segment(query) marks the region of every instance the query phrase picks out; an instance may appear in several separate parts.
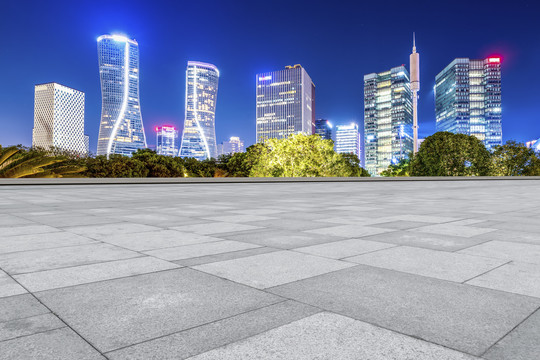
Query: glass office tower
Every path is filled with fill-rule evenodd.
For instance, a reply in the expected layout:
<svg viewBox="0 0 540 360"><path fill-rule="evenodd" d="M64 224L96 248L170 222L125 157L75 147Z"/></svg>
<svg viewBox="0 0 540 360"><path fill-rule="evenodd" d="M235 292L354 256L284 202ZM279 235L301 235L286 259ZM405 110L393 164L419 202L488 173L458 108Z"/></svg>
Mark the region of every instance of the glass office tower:
<svg viewBox="0 0 540 360"><path fill-rule="evenodd" d="M390 164L396 163L405 158L413 151L413 126L412 96L409 73L403 65L384 72L364 75L364 150L365 168L373 177L387 169Z"/></svg>
<svg viewBox="0 0 540 360"><path fill-rule="evenodd" d="M332 140L332 125L328 120L324 119L319 119L315 120L315 134L319 135L322 139L328 140Z"/></svg>
<svg viewBox="0 0 540 360"><path fill-rule="evenodd" d="M235 154L233 153L245 152L245 150L244 141L239 138L240 137L236 137L232 136L234 137L230 137L229 141L225 141L220 144L218 144L218 155Z"/></svg>
<svg viewBox="0 0 540 360"><path fill-rule="evenodd" d="M267 139L274 138L281 139L293 134L303 133L309 135L314 134L315 120L315 87L310 77L301 65L288 66L283 70L258 74L256 76L256 132L257 142L263 142Z"/></svg>
<svg viewBox="0 0 540 360"><path fill-rule="evenodd" d="M335 151L338 153L351 153L355 155L360 159L360 138L358 124L353 123L349 125L336 125L336 134Z"/></svg>
<svg viewBox="0 0 540 360"><path fill-rule="evenodd" d="M502 143L501 84L501 59L497 57L491 57L483 60L471 60L467 58L458 58L453 61L442 71L436 77L435 91L436 125L437 131L446 131L465 134L474 136L481 140L489 150Z"/></svg>
<svg viewBox="0 0 540 360"><path fill-rule="evenodd" d="M178 153L177 141L178 137L178 131L175 127L171 126L159 126L155 128L156 132L156 150L157 154L161 155L170 156L176 156Z"/></svg>
<svg viewBox="0 0 540 360"><path fill-rule="evenodd" d="M211 64L193 61L189 61L187 66L186 79L185 119L179 156L194 158L201 160L212 158L217 158L217 151L215 131L215 114L218 88L219 72L216 66Z"/></svg>
<svg viewBox="0 0 540 360"><path fill-rule="evenodd" d="M97 151L97 155L106 155L115 154L130 155L138 149L147 147L140 107L139 92L139 49L136 41L120 35L103 35L98 38L98 53L102 98L102 109Z"/></svg>
<svg viewBox="0 0 540 360"><path fill-rule="evenodd" d="M84 133L85 93L62 85L57 83L48 83L35 86L34 115L34 124L32 142L32 147L38 147L47 149L54 148L80 154L88 154L88 137Z"/></svg>

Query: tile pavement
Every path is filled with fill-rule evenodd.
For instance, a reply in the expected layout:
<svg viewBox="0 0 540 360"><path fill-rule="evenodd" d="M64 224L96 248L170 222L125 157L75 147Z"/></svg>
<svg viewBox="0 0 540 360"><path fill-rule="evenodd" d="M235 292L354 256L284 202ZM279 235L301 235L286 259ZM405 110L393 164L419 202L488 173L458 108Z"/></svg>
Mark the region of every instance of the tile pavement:
<svg viewBox="0 0 540 360"><path fill-rule="evenodd" d="M322 183L27 186L0 187L0 354L2 359L321 359L457 359L520 360L540 358L540 185L539 181L511 181Z"/></svg>

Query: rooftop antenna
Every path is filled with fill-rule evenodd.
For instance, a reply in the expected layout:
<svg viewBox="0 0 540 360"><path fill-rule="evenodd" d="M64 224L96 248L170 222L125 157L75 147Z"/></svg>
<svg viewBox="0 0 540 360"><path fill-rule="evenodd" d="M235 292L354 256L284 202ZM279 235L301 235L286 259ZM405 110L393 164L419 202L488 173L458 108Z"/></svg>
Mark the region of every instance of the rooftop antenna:
<svg viewBox="0 0 540 360"><path fill-rule="evenodd" d="M410 76L411 88L413 99L413 154L416 154L418 150L418 92L420 89L419 66L419 55L416 51L415 36L415 32L413 32L413 45L412 52L410 56Z"/></svg>

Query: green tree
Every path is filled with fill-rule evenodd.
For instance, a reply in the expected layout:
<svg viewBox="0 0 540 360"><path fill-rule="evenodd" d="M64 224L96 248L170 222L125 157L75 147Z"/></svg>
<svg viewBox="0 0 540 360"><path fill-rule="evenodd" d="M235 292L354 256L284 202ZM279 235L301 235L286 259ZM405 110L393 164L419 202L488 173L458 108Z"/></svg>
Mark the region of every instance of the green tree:
<svg viewBox="0 0 540 360"><path fill-rule="evenodd" d="M0 147L0 178L48 178L77 177L85 168L81 164L70 162L70 157L63 155L54 155L54 153L39 149L26 148L19 145L5 148Z"/></svg>
<svg viewBox="0 0 540 360"><path fill-rule="evenodd" d="M400 160L397 164L392 164L385 170L381 172L381 175L385 177L406 177L410 176L410 171L411 163L410 158L405 158Z"/></svg>
<svg viewBox="0 0 540 360"><path fill-rule="evenodd" d="M147 177L149 173L149 171L144 162L130 157L117 154L111 154L108 160L106 156L102 155L87 159L86 163L87 167L85 174L87 177L98 178L107 178L111 177L116 178Z"/></svg>
<svg viewBox="0 0 540 360"><path fill-rule="evenodd" d="M181 158L170 157L172 156L158 155L155 151L148 149L139 149L137 152L133 153L132 159L142 161L148 170L148 177L185 177L185 168Z"/></svg>
<svg viewBox="0 0 540 360"><path fill-rule="evenodd" d="M524 144L513 141L507 141L506 144L500 146L496 146L492 154L492 174L496 176L540 176L540 158L535 153L533 149L527 148Z"/></svg>
<svg viewBox="0 0 540 360"><path fill-rule="evenodd" d="M491 159L490 154L481 141L476 138L477 137L461 134L455 134L448 132L438 132L425 139L411 164L411 176L485 176L490 175L491 167Z"/></svg>
<svg viewBox="0 0 540 360"><path fill-rule="evenodd" d="M301 134L296 134L284 139L269 139L264 145L260 145L252 151L255 156L253 158L253 165L250 172L250 176L259 177L319 177L342 176L360 176L361 171L358 165L358 158L355 156L349 156L336 153L333 149L333 142L330 140L325 140L316 135L309 136Z"/></svg>

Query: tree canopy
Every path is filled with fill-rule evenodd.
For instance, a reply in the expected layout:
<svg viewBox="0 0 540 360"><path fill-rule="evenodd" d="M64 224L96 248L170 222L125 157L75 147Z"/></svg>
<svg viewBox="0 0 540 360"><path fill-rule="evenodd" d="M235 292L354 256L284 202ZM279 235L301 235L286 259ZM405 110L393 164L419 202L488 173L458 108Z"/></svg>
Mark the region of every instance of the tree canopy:
<svg viewBox="0 0 540 360"><path fill-rule="evenodd" d="M533 149L529 149L523 144L512 141L507 141L505 145L496 146L492 154L492 175L497 176L540 176L540 159Z"/></svg>
<svg viewBox="0 0 540 360"><path fill-rule="evenodd" d="M411 161L411 176L486 176L490 175L491 169L491 155L482 142L473 136L461 134L455 134L448 132L438 132L425 139L417 153Z"/></svg>

